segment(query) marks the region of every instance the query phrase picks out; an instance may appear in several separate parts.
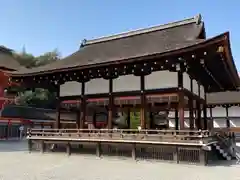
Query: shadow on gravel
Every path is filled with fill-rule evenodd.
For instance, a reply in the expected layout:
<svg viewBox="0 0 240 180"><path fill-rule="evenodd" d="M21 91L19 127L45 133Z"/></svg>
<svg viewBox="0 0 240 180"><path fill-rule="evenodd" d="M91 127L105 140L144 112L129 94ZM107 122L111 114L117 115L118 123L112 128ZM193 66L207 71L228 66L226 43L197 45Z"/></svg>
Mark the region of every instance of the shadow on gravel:
<svg viewBox="0 0 240 180"><path fill-rule="evenodd" d="M237 160L233 160L227 161L228 160L224 160L220 161L212 162L207 166L212 167L216 167L217 166L224 167L239 166L240 166L240 165L239 161L238 163Z"/></svg>
<svg viewBox="0 0 240 180"><path fill-rule="evenodd" d="M3 140L5 141L0 141L0 153L3 152L12 152L27 151L27 141L25 140L20 140L22 141L16 140Z"/></svg>

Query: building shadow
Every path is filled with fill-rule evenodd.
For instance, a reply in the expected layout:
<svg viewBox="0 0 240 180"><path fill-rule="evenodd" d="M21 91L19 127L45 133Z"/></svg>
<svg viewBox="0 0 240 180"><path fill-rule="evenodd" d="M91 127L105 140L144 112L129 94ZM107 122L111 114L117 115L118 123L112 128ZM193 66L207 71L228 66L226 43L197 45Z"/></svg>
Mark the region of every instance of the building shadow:
<svg viewBox="0 0 240 180"><path fill-rule="evenodd" d="M27 151L27 141L25 140L9 139L11 140L1 140L0 143L0 153L3 152L18 152L23 151L21 152Z"/></svg>

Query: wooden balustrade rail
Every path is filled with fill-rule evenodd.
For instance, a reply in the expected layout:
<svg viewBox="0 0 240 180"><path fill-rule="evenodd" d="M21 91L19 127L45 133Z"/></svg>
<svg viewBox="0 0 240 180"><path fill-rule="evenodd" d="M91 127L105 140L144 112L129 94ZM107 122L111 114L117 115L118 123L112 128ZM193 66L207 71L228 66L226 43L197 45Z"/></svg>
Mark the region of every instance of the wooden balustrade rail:
<svg viewBox="0 0 240 180"><path fill-rule="evenodd" d="M46 132L53 133L57 133L55 132L62 133L122 133L141 134L149 134L168 135L176 135L174 136L181 135L186 135L197 136L204 136L206 137L210 135L210 132L206 130L201 131L185 130L145 130L127 129L28 129L28 132L32 134L39 133L48 133Z"/></svg>
<svg viewBox="0 0 240 180"><path fill-rule="evenodd" d="M149 143L154 144L166 142L173 143L185 143L202 144L206 139L210 137L208 131L195 131L181 130L177 131L173 130L145 130L119 129L113 130L115 129L28 129L28 138L31 139L56 140L87 141L94 142L98 141L105 142L109 142L142 143Z"/></svg>

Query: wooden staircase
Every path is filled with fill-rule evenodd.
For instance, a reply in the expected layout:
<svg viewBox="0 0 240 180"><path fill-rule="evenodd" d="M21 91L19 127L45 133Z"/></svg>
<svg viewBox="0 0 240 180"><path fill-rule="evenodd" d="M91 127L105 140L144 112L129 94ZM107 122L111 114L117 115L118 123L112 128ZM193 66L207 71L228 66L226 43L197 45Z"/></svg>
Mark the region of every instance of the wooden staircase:
<svg viewBox="0 0 240 180"><path fill-rule="evenodd" d="M235 140L234 136L230 136L230 133L229 135L220 133L216 133L216 135L217 143L214 143L213 145L218 153L223 157L223 159L230 161L231 160L237 159L238 162L240 162L240 148L236 146Z"/></svg>

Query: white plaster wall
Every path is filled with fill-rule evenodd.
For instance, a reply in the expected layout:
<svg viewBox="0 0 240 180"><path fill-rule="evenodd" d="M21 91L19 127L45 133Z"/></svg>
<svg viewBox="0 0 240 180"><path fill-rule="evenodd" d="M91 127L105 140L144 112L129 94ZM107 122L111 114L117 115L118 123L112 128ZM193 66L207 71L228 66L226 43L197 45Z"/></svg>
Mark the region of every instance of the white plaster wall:
<svg viewBox="0 0 240 180"><path fill-rule="evenodd" d="M232 108L231 106L228 110L228 112L229 116L238 117L240 117L240 107L236 106L238 107L234 106Z"/></svg>
<svg viewBox="0 0 240 180"><path fill-rule="evenodd" d="M193 93L197 95L198 95L198 85L197 81L193 79Z"/></svg>
<svg viewBox="0 0 240 180"><path fill-rule="evenodd" d="M156 89L167 88L178 87L178 83L177 72L161 71L156 71L158 72L154 72L149 75L145 76L145 89Z"/></svg>
<svg viewBox="0 0 240 180"><path fill-rule="evenodd" d="M81 95L82 84L78 82L74 81L69 81L67 82L66 82L60 86L60 97L68 96Z"/></svg>
<svg viewBox="0 0 240 180"><path fill-rule="evenodd" d="M89 81L85 83L85 94L94 94L105 93L109 93L109 80L106 80L102 78L97 78L99 79L92 79Z"/></svg>
<svg viewBox="0 0 240 180"><path fill-rule="evenodd" d="M224 92L210 93L205 94L207 95L207 103L210 104L216 104L233 103L239 103L240 101L240 92L234 91L228 91Z"/></svg>
<svg viewBox="0 0 240 180"><path fill-rule="evenodd" d="M226 112L225 108L221 107L214 107L216 108L212 108L212 111L213 117L226 117ZM228 113L229 111L229 116L232 117L240 117L240 107L233 107L229 108ZM189 117L189 111L185 111L184 115L186 118ZM207 117L210 117L210 108L207 108ZM202 115L203 117L203 113L202 111Z"/></svg>
<svg viewBox="0 0 240 180"><path fill-rule="evenodd" d="M191 80L188 74L187 73L183 73L183 87L189 90L190 92L191 90Z"/></svg>
<svg viewBox="0 0 240 180"><path fill-rule="evenodd" d="M113 80L113 92L117 92L130 91L140 90L140 78L139 76L129 75L124 75L126 76L121 76L116 79Z"/></svg>
<svg viewBox="0 0 240 180"><path fill-rule="evenodd" d="M210 117L210 108L207 108L207 117Z"/></svg>
<svg viewBox="0 0 240 180"><path fill-rule="evenodd" d="M221 107L214 107L216 108L212 108L212 116L215 117L226 117L226 113L225 108Z"/></svg>
<svg viewBox="0 0 240 180"><path fill-rule="evenodd" d="M201 84L200 87L200 97L204 99L204 88Z"/></svg>

